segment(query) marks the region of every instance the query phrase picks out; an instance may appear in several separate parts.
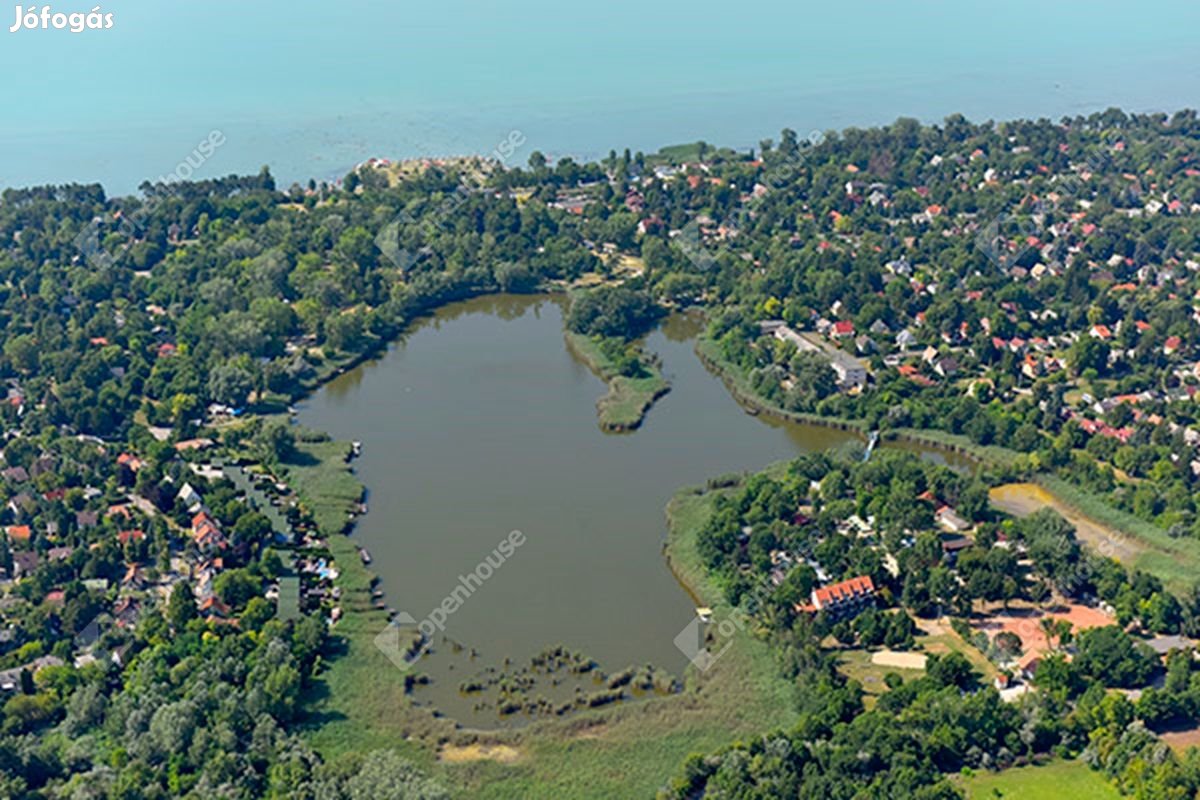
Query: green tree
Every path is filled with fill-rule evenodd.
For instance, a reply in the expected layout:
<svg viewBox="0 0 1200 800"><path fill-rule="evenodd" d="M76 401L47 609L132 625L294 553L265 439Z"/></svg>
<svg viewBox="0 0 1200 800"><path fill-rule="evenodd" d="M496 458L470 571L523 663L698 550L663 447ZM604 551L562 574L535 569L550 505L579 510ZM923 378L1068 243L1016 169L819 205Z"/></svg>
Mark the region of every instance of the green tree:
<svg viewBox="0 0 1200 800"><path fill-rule="evenodd" d="M185 630L189 622L198 617L198 612L193 591L188 581L180 581L173 588L167 603L166 616L168 622L176 633Z"/></svg>
<svg viewBox="0 0 1200 800"><path fill-rule="evenodd" d="M422 773L411 763L391 750L376 750L367 755L358 771L346 782L346 795L349 800L447 800L450 796L447 791Z"/></svg>

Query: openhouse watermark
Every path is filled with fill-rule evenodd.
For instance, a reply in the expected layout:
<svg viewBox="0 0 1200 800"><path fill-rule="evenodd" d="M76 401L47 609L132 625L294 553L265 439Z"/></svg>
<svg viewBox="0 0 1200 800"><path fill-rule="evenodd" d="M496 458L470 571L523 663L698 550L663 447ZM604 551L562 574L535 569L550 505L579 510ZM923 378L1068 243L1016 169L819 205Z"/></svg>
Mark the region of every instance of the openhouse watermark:
<svg viewBox="0 0 1200 800"><path fill-rule="evenodd" d="M81 33L86 30L100 30L114 28L114 14L104 13L98 4L88 12L73 12L67 13L54 11L50 5L40 7L16 5L15 10L15 21L8 29L11 34L23 29L34 30L68 30L72 33Z"/></svg>
<svg viewBox="0 0 1200 800"><path fill-rule="evenodd" d="M733 646L735 635L751 630L754 616L773 596L776 587L764 582L755 586L741 600L739 605L732 608L718 621L713 619L711 611L707 610L702 614L698 612L673 640L675 645L700 672L706 672Z"/></svg>
<svg viewBox="0 0 1200 800"><path fill-rule="evenodd" d="M420 621L407 612L399 612L375 638L375 644L401 671L406 671L432 647L434 634L444 631L449 620L515 553L527 540L523 532L514 529L471 572L459 576L457 585Z"/></svg>
<svg viewBox="0 0 1200 800"><path fill-rule="evenodd" d="M157 187L168 187L176 183L187 181L228 141L222 131L214 129L194 147L192 151L169 173L158 177L156 183ZM97 268L110 266L114 259L101 242L101 228L105 224L102 219L96 218L75 237L74 244L88 265ZM119 219L117 230L128 242L137 238L141 224L154 210L161 201L162 194L151 195L139 208L128 214L122 214Z"/></svg>

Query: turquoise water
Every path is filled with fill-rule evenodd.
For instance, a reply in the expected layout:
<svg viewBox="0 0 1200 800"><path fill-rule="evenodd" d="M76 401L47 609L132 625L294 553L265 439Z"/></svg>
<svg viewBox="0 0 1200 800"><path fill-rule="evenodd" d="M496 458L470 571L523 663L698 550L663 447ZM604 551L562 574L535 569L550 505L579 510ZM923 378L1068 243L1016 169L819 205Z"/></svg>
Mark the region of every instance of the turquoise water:
<svg viewBox="0 0 1200 800"><path fill-rule="evenodd" d="M697 140L748 147L788 126L800 131L878 124L906 114L932 122L956 111L975 119L1083 114L1115 105L1142 112L1200 105L1200 64L1194 56L1200 3L1162 1L1150 9L1116 2L899 3L853 0L816 6L770 0L745 4L611 1L603 4L443 2L176 2L125 0L102 6L114 15L114 28L73 34L59 30L10 32L15 6L0 6L0 67L7 83L0 123L0 186L99 179L113 192L131 191L141 180L169 173L213 129L227 139L196 176L246 172L268 163L283 181L335 175L368 156L404 157L490 151L514 129L527 137L515 158L523 162L534 148L553 155L597 156L613 147L652 150L664 144ZM58 3L55 11L89 11L91 6Z"/></svg>

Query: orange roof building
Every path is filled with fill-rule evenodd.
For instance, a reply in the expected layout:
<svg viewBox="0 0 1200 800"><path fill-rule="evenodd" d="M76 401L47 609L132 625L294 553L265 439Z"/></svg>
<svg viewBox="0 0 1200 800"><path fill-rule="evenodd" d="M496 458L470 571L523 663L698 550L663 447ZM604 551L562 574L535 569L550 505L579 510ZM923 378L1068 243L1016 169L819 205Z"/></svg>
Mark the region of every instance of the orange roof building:
<svg viewBox="0 0 1200 800"><path fill-rule="evenodd" d="M859 576L842 582L814 589L811 595L811 606L818 611L824 611L829 614L838 617L855 616L868 607L874 605L875 589L871 576Z"/></svg>
<svg viewBox="0 0 1200 800"><path fill-rule="evenodd" d="M11 525L6 528L6 532L10 540L29 542L32 536L32 531L30 525Z"/></svg>

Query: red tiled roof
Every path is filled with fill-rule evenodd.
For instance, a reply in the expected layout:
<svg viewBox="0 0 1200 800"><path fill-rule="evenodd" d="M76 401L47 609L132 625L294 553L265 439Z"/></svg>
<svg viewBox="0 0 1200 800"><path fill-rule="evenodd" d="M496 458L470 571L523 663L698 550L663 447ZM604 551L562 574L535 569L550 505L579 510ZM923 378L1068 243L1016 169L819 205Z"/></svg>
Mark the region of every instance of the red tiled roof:
<svg viewBox="0 0 1200 800"><path fill-rule="evenodd" d="M230 612L230 608L220 600L213 595L200 603L200 612L206 615L211 614L219 616L228 616Z"/></svg>
<svg viewBox="0 0 1200 800"><path fill-rule="evenodd" d="M14 540L28 541L31 537L31 529L29 525L12 525L7 527L7 533L10 538Z"/></svg>
<svg viewBox="0 0 1200 800"><path fill-rule="evenodd" d="M869 595L873 595L875 590L872 579L868 576L860 576L849 580L816 589L813 593L814 604L819 608L835 605L852 599Z"/></svg>

